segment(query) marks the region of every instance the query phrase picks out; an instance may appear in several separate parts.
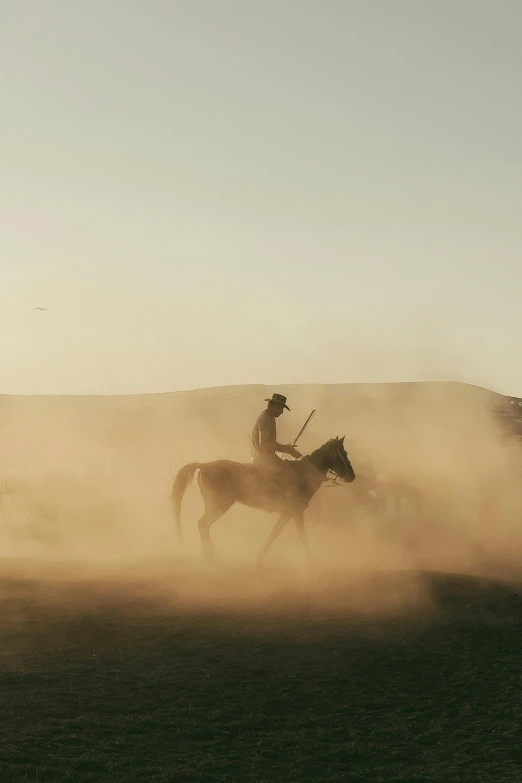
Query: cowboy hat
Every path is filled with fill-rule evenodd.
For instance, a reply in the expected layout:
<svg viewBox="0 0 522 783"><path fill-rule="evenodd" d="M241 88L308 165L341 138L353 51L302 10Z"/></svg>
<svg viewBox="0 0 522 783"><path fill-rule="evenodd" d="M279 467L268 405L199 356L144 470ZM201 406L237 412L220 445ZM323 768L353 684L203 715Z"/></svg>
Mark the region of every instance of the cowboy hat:
<svg viewBox="0 0 522 783"><path fill-rule="evenodd" d="M286 403L287 399L283 394L274 393L270 399L265 399L265 401L271 403L283 406L285 409L290 410Z"/></svg>

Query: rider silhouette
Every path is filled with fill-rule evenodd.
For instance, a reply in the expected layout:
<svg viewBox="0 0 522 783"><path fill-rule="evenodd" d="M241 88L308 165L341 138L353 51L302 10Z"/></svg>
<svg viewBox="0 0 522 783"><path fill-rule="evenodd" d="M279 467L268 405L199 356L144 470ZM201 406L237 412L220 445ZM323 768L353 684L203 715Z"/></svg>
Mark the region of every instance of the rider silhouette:
<svg viewBox="0 0 522 783"><path fill-rule="evenodd" d="M252 461L257 464L270 469L284 468L284 461L277 456L277 452L290 455L297 459L302 456L295 446L279 444L276 437L276 420L285 410L290 410L286 403L287 399L283 394L274 393L271 399L264 400L268 403L266 408L257 419L253 428L251 441Z"/></svg>

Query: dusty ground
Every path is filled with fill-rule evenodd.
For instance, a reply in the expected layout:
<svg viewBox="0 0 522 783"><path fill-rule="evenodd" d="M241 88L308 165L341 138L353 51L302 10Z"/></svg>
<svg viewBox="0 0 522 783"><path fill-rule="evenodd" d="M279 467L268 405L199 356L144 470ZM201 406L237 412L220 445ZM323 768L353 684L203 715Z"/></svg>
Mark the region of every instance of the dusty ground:
<svg viewBox="0 0 522 783"><path fill-rule="evenodd" d="M390 388L359 387L279 389L292 397L292 415L281 422L281 440L291 441L313 407L319 411L299 445L306 454L332 436L347 434L347 449L359 476L369 467L386 489L402 484L423 496L422 508L407 500L397 515L380 514L357 498L356 485L321 489L311 506L308 526L314 563L307 570L291 524L277 541L262 573L251 566L273 523L266 514L234 507L211 530L220 560L213 571L201 567L197 522L202 510L196 484L188 490L183 506L184 549L178 547L168 500L174 472L191 460L247 459L249 431L270 388L250 387L128 398L1 398L0 434L0 783L23 781L134 783L200 781L319 781L519 783L522 779L520 650L522 646L522 528L520 524L522 453L491 416L491 395L479 389L450 385L406 385Z"/></svg>
<svg viewBox="0 0 522 783"><path fill-rule="evenodd" d="M0 603L1 618L0 675L2 718L0 725L0 778L4 781L202 781L468 781L472 783L521 781L522 761L520 730L522 719L520 652L522 644L522 604L517 587L468 576L387 572L377 574L295 573L292 581L275 569L260 574L247 568L200 570L165 561L124 576L117 568L96 574L80 565L12 559L1 562Z"/></svg>

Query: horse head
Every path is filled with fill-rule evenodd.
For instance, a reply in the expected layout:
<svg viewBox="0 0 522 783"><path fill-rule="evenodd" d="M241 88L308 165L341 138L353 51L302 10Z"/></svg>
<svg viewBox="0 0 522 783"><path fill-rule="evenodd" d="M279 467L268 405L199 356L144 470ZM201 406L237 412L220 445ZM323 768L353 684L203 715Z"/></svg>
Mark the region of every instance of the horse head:
<svg viewBox="0 0 522 783"><path fill-rule="evenodd" d="M337 437L330 440L325 444L310 455L310 460L320 472L324 472L325 474L332 473L341 481L347 483L353 482L355 478L355 473L346 452L344 444L345 436L341 438Z"/></svg>
<svg viewBox="0 0 522 783"><path fill-rule="evenodd" d="M332 472L342 481L346 483L350 483L354 481L355 477L355 473L347 454L344 444L345 436L333 440L333 460L329 467L330 472Z"/></svg>

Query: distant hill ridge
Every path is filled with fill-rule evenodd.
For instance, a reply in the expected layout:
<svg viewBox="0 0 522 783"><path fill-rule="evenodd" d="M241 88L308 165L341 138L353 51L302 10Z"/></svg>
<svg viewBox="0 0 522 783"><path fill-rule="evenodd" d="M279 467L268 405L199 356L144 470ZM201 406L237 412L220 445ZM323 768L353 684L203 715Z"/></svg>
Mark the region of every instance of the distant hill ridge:
<svg viewBox="0 0 522 783"><path fill-rule="evenodd" d="M222 395L244 393L263 393L273 390L285 390L289 394L305 390L318 394L326 394L344 392L376 394L385 396L390 393L395 394L410 394L421 389L443 390L447 391L458 390L484 398L522 405L522 399L498 393L477 385L453 381L403 381L398 382L363 383L293 384L253 384L216 386L174 391L115 394L0 394L0 399L80 399L111 399L118 398L131 399L147 397L156 397L196 395Z"/></svg>
<svg viewBox="0 0 522 783"><path fill-rule="evenodd" d="M59 415L60 420L78 420L86 427L90 421L105 419L111 427L133 421L137 423L151 417L157 425L171 423L176 418L178 428L190 419L200 421L203 426L211 425L233 430L237 426L243 431L250 426L253 415L263 407L266 398L276 391L286 394L293 414L280 420L286 422L290 418L294 426L314 407L318 412L329 413L328 419L342 423L350 412L377 410L382 405L397 405L407 410L409 400L425 399L429 405L432 400L444 405L453 403L477 405L494 413L510 430L522 436L522 399L504 395L475 385L449 381L445 382L413 382L322 384L252 385L222 386L169 392L103 395L20 395L0 394L0 427L13 418L27 416L30 422Z"/></svg>

